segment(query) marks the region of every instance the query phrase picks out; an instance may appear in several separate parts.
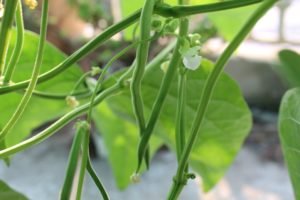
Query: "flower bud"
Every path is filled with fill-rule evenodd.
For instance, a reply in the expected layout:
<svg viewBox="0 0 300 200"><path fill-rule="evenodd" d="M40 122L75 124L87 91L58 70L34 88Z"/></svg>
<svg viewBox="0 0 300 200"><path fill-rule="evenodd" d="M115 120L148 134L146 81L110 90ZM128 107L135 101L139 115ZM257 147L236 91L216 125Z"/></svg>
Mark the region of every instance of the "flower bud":
<svg viewBox="0 0 300 200"><path fill-rule="evenodd" d="M161 70L165 73L167 72L170 62L171 61L167 61L163 62L160 66Z"/></svg>
<svg viewBox="0 0 300 200"><path fill-rule="evenodd" d="M67 96L66 98L66 102L69 107L74 108L78 106L79 106L80 103L79 102L76 98L75 96Z"/></svg>
<svg viewBox="0 0 300 200"><path fill-rule="evenodd" d="M139 183L140 181L140 175L137 173L133 173L130 178L131 182L134 183Z"/></svg>
<svg viewBox="0 0 300 200"><path fill-rule="evenodd" d="M25 5L28 6L29 9L33 10L37 7L38 3L37 0L24 0Z"/></svg>

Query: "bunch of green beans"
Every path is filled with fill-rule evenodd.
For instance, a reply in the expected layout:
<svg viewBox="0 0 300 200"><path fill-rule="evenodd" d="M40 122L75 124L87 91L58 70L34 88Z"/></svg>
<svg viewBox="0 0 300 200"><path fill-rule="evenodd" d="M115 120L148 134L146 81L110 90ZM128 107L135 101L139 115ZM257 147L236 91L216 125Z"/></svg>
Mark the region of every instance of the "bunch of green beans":
<svg viewBox="0 0 300 200"><path fill-rule="evenodd" d="M107 192L93 168L89 153L89 143L91 132L92 112L94 107L110 96L126 90L130 84L131 97L133 110L140 135L140 140L137 152L137 160L136 175L140 171L144 159L148 169L150 164L149 147L149 142L161 112L172 83L176 75L178 76L178 96L176 110L176 118L175 135L178 166L168 198L170 200L177 200L187 180L196 176L189 173L188 161L208 106L216 84L228 60L256 23L277 0L264 0L226 49L217 61L206 82L200 98L196 114L192 125L190 134L186 138L185 118L187 70L183 65L180 49L188 35L189 23L187 16L202 13L241 7L262 2L261 0L228 1L204 5L187 5L189 0L178 0L178 6L165 5L163 0L146 0L142 8L120 22L113 25L47 72L39 74L42 62L47 31L48 17L48 0L43 0L39 45L31 78L25 81L11 84L14 71L18 70L17 66L24 42L24 27L21 0L6 0L5 9L0 31L0 77L3 81L0 86L0 94L17 91L24 95L14 113L0 132L0 145L3 146L7 134L18 122L33 95L38 95L47 98L62 99L69 95L80 96L90 100L85 104L77 107L66 114L46 129L32 137L11 147L0 150L0 158L4 159L20 151L24 150L45 140L71 121L86 113L86 119L77 123L75 134L69 157L65 178L60 196L60 200L69 200L74 191L76 195L76 200L80 200L86 171L88 171L101 194L104 200L110 199ZM114 56L104 67L93 90L77 91L80 85L91 72L84 74L75 85L73 90L68 94L51 94L34 90L37 85L54 77L90 53L113 36L138 21L140 28L139 38ZM151 21L154 13L164 17L179 18L179 31L176 39L176 43L172 43L147 65L151 41L161 36L163 32L151 36ZM167 70L163 77L158 93L155 99L148 119L145 118L144 105L142 94L142 85L143 77L149 74L148 69L162 62L170 51L173 51ZM109 67L118 59L137 46L135 61L130 68L118 78L116 82L108 87L104 88L103 83ZM8 63L5 63L10 39L10 30L16 17L17 38L15 46ZM78 179L74 178L78 175Z"/></svg>

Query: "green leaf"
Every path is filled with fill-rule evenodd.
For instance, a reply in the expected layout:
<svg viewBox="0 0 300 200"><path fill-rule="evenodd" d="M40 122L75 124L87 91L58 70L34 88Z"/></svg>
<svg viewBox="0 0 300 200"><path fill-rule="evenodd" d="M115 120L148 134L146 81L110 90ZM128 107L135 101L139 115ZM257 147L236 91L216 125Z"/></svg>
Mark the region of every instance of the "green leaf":
<svg viewBox="0 0 300 200"><path fill-rule="evenodd" d="M3 200L27 200L29 199L25 197L25 196L9 187L6 183L0 180L0 199Z"/></svg>
<svg viewBox="0 0 300 200"><path fill-rule="evenodd" d="M116 179L117 186L121 189L127 187L130 182L130 177L135 170L137 163L136 157L137 153L137 149L139 138L138 129L135 125L134 121L130 121L124 120L118 116L113 113L111 109L107 105L107 103L101 103L97 108L94 113L93 118L99 131L103 137L105 146L108 151L108 158L110 163L112 167L112 170ZM151 143L150 154L153 156L162 143L159 138L154 138ZM106 99L108 103L111 99Z"/></svg>
<svg viewBox="0 0 300 200"><path fill-rule="evenodd" d="M300 200L300 168L300 88L296 88L291 90L290 90L285 94L281 103L279 118L279 128L281 145L283 150L285 161L287 165L294 189L296 200Z"/></svg>
<svg viewBox="0 0 300 200"><path fill-rule="evenodd" d="M287 81L290 86L295 87L300 86L300 78L299 80L300 74L300 56L298 53L291 50L287 50L287 49L279 52L279 58L281 63L282 64L275 69L278 69L280 75Z"/></svg>
<svg viewBox="0 0 300 200"><path fill-rule="evenodd" d="M204 188L206 191L213 187L225 173L230 165L231 165L251 127L251 114L243 98L239 88L235 81L223 73L216 87L211 101L207 113L194 149L191 156L190 162L192 167L197 173L201 175L204 183ZM174 80L164 106L161 116L154 132L160 138L173 150L175 150L175 138L174 134L177 94L177 80ZM189 71L187 83L187 93L186 126L190 128L195 115L202 88L207 77L213 66L209 61L203 61L202 67L195 71ZM115 114L116 118L121 119L117 126L124 126L123 131L127 130L128 123L131 123L132 128L127 131L134 131L132 123L136 122L135 121L131 107L130 94L128 90L118 95L110 98L108 101L110 108ZM149 71L145 76L142 88L146 114L148 118L159 88L163 73L158 65ZM116 122L110 122L110 126L115 126ZM101 117L105 118L103 112Z"/></svg>
<svg viewBox="0 0 300 200"><path fill-rule="evenodd" d="M253 12L256 9L257 5L252 5L254 6L249 6L242 8L237 8L229 10L215 12L207 14L209 20L215 25L218 30L219 34L226 40L228 41L232 40Z"/></svg>
<svg viewBox="0 0 300 200"><path fill-rule="evenodd" d="M34 128L36 128L46 122L54 119L60 116L69 110L64 100L52 100L36 97L34 96L30 101L28 106L23 116L9 134L5 138L6 145L9 146L16 144L28 136ZM38 35L31 32L26 32L24 47L19 63L17 65L16 71L12 80L16 82L28 79L31 77L32 69L34 64L38 43ZM76 65L74 65L61 74L50 80L41 84L37 88L37 90L58 93L68 93L82 74L80 68ZM1 113L0 122L0 129L5 125L15 110L21 99L23 93L21 91L3 95L0 96L0 109ZM51 69L65 59L66 57L63 53L50 44L48 42L45 47L45 52L42 66L41 73ZM12 42L10 45L9 55L14 47L15 39L15 32L12 33Z"/></svg>

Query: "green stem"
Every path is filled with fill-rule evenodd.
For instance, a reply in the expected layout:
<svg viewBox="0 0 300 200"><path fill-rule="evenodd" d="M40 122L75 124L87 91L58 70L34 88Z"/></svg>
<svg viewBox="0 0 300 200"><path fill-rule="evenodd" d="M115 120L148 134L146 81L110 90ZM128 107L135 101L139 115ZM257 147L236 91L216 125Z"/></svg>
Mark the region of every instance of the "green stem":
<svg viewBox="0 0 300 200"><path fill-rule="evenodd" d="M14 13L15 15L17 5L19 0L9 0L5 2L5 4L4 13L1 25L0 36L0 76L2 76L5 69L5 64L8 47L10 38L10 30L12 26L14 18Z"/></svg>
<svg viewBox="0 0 300 200"><path fill-rule="evenodd" d="M88 122L84 121L83 120L84 125L81 125L85 127L84 129L84 133L82 143L81 149L82 149L81 159L79 171L79 175L77 187L76 200L80 200L81 198L84 181L86 168L87 166L89 150L89 138L90 134L89 133L90 127Z"/></svg>
<svg viewBox="0 0 300 200"><path fill-rule="evenodd" d="M0 141L2 141L6 135L14 126L23 114L25 109L27 106L32 95L32 93L37 83L39 71L42 63L43 54L44 50L44 46L46 38L47 31L48 11L48 0L44 0L43 4L42 13L41 27L39 44L38 49L37 55L30 83L22 99L13 115L10 119L6 124L0 134Z"/></svg>
<svg viewBox="0 0 300 200"><path fill-rule="evenodd" d="M248 0L238 1L230 0L232 1L228 1L213 3L201 5L194 5L190 6L188 5L183 5L173 6L166 4L158 4L155 8L155 13L165 17L172 17L176 18L185 17L192 15L203 13L213 12L218 11L222 11L224 10L237 8L247 6L259 3L265 1L263 0Z"/></svg>
<svg viewBox="0 0 300 200"><path fill-rule="evenodd" d="M95 183L103 198L103 200L108 200L110 199L108 193L107 193L105 188L101 181L98 177L95 171L92 166L92 161L91 163L90 155L88 155L87 170L89 173L94 182Z"/></svg>
<svg viewBox="0 0 300 200"><path fill-rule="evenodd" d="M134 48L138 43L136 42L134 43L133 43L116 54L104 67L101 74L98 79L97 82L95 89L90 100L91 104L91 105L88 112L87 119L88 122L91 123L92 117L93 103L97 94L97 91L100 91L101 89L104 78L105 75L108 70L116 60L117 60L132 48Z"/></svg>
<svg viewBox="0 0 300 200"><path fill-rule="evenodd" d="M176 44L168 69L162 81L162 82L161 86L150 115L148 123L140 141L138 149L138 163L136 171L137 174L139 171L141 166L142 160L146 152L150 138L156 123L158 119L164 102L167 95L173 79L176 72L179 67L181 60L181 55L179 51L179 49L181 45L181 37L179 37ZM180 25L179 36L184 36L187 34L188 30L188 21L186 18L182 18L181 20L180 18Z"/></svg>
<svg viewBox="0 0 300 200"><path fill-rule="evenodd" d="M253 14L226 49L217 61L213 69L205 83L204 90L203 88L202 92L199 105L197 109L196 116L193 122L190 134L181 157L180 161L175 178L174 179L176 180L171 189L170 195L172 200L180 194L176 194L179 192L176 188L177 187L177 183L184 182L186 178L184 177L185 173L185 168L186 168L190 153L197 138L198 133L200 128L210 100L214 89L219 77L222 72L225 65L234 52L240 44L246 37L260 18L272 7L277 0L265 0L257 10Z"/></svg>
<svg viewBox="0 0 300 200"><path fill-rule="evenodd" d="M34 136L22 142L10 147L0 151L0 158L6 158L18 152L22 151L43 141L65 126L65 125L73 120L77 117L87 112L90 107L90 103L87 103L79 107L66 114L46 129L42 131ZM117 83L111 87L103 91L96 97L93 106L97 105L105 99L122 91L127 84L123 83L131 76L132 71L132 67L126 71L119 79ZM172 43L168 46L148 64L146 68L146 72L154 67L164 59L172 49L172 47L175 45Z"/></svg>
<svg viewBox="0 0 300 200"><path fill-rule="evenodd" d="M68 93L53 93L40 91L34 90L32 94L32 95L43 98L57 100L65 100L66 98L67 97L71 95ZM92 93L88 90L83 90L81 91L74 92L73 91L72 96L75 96L77 98L83 98L85 99L91 96Z"/></svg>
<svg viewBox="0 0 300 200"><path fill-rule="evenodd" d="M179 72L178 79L178 96L177 105L176 112L177 110L176 117L176 130L175 128L176 143L177 157L178 163L180 159L180 157L184 148L186 139L185 136L185 113L186 93L186 71L182 71L184 72Z"/></svg>
<svg viewBox="0 0 300 200"><path fill-rule="evenodd" d="M105 31L94 39L89 42L74 53L60 64L52 69L44 73L39 76L38 83L40 83L48 80L62 72L75 63L94 50L117 33L123 30L137 21L141 13L140 9L133 14L126 18L120 22L112 26ZM172 7L168 5L164 4L158 5L155 8L155 13L162 15L166 17L186 16L203 13L217 11L234 8L241 7L253 4L264 1L262 0L245 0L243 1L229 1L223 2L204 5L188 6L178 6ZM28 86L30 80L26 80L10 86L6 86L0 87L0 94L2 94L17 90L22 89Z"/></svg>
<svg viewBox="0 0 300 200"><path fill-rule="evenodd" d="M21 0L18 4L16 12L16 20L17 38L14 50L13 51L11 58L8 65L7 64L6 70L4 74L4 81L3 79L4 84L9 84L10 81L13 75L16 65L19 60L23 48L24 38L24 25L23 20L22 5Z"/></svg>
<svg viewBox="0 0 300 200"><path fill-rule="evenodd" d="M89 71L85 73L78 79L78 80L75 84L73 88L69 94L69 96L75 96L73 95L77 92L76 91L82 83L86 78L87 77L90 75L91 75L91 73L93 72Z"/></svg>
<svg viewBox="0 0 300 200"><path fill-rule="evenodd" d="M60 200L65 200L70 199L71 194L74 181L74 177L77 169L79 157L80 155L81 145L84 138L86 134L85 126L82 126L82 122L76 124L76 130L75 137L74 137L69 157L66 171L66 175L64 181L62 189L60 196Z"/></svg>

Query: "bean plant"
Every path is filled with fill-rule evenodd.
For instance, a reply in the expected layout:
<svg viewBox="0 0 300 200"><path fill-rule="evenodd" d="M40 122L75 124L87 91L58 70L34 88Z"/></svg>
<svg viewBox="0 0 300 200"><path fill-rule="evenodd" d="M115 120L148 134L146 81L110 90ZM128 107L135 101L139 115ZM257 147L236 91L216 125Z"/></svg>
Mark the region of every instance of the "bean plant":
<svg viewBox="0 0 300 200"><path fill-rule="evenodd" d="M258 21L277 1L273 0L234 0L203 4L199 1L179 0L171 5L169 1L159 0L145 0L142 8L109 27L70 55L66 56L46 41L48 20L48 0L39 1L33 0L0 0L1 27L0 34L0 156L8 165L12 156L44 141L75 119L74 138L70 151L64 181L59 192L61 200L67 200L74 196L77 200L81 199L86 170L89 173L103 199L109 199L109 195L94 169L89 153L89 143L93 123L102 135L117 184L120 188L124 188L131 182L136 183L143 180L142 174L151 169L151 159L160 146L167 145L176 155L178 164L166 198L171 200L178 199L184 187L190 179L200 176L204 190L208 191L219 181L232 163L251 127L251 114L236 82L223 72L227 62ZM253 13L231 41L215 63L205 58L201 52L202 44L200 35L192 32L190 26L191 16L195 15L244 7L257 4ZM114 55L105 66L92 66L88 72L83 73L77 63L117 34L131 26L135 26L134 38L129 45ZM40 35L24 30L22 3L32 10L41 5ZM132 49L136 50L135 59L130 66L112 73L110 67ZM161 38L168 38L168 45L154 56L149 56L151 44ZM52 124L33 136L29 137L30 132L36 127L52 120ZM1 182L0 187L21 199L25 198L21 194L13 193L7 185Z"/></svg>

